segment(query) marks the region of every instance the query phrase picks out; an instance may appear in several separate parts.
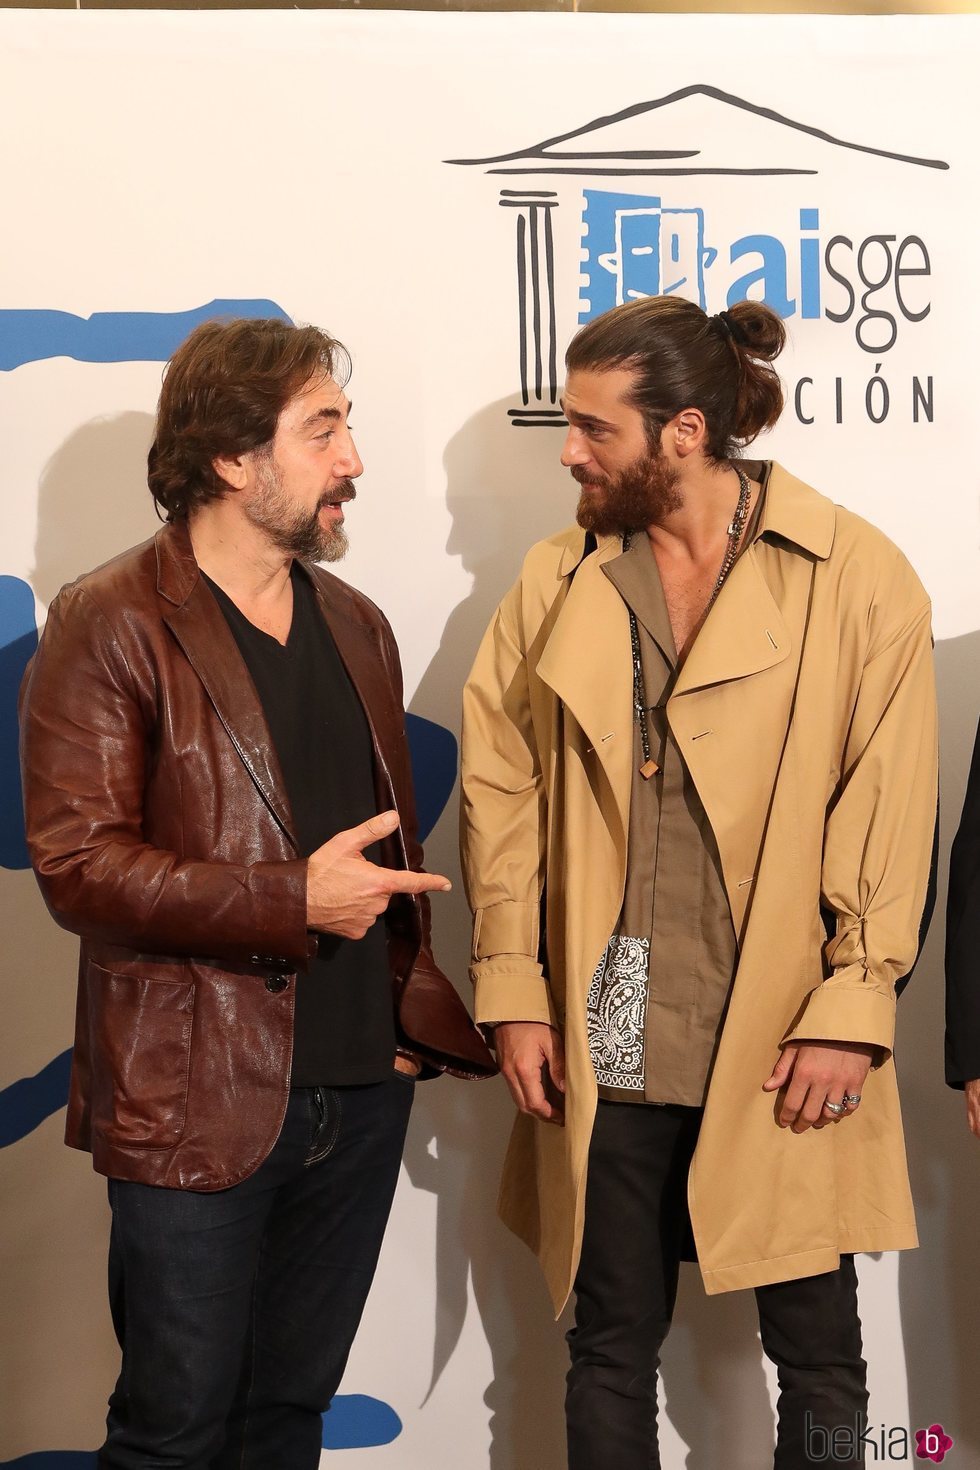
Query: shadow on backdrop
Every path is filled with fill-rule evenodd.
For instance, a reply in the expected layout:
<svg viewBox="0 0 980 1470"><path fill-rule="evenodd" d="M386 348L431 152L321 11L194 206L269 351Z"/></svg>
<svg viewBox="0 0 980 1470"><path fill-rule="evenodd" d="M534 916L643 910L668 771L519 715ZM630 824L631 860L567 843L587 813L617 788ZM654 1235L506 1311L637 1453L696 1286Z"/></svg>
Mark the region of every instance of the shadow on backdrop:
<svg viewBox="0 0 980 1470"><path fill-rule="evenodd" d="M941 736L941 807L940 884L936 914L917 973L900 1001L896 1053L902 1091L903 1113L920 1240L920 1249L899 1255L900 1301L912 1431L940 1422L955 1443L950 1458L959 1470L980 1470L980 1396L977 1392L978 1351L977 1324L980 1319L980 1256L977 1245L980 1216L980 1143L967 1129L963 1095L944 1086L944 1002L943 979L944 916L950 848L961 813L980 706L980 632L940 642L936 650Z"/></svg>
<svg viewBox="0 0 980 1470"><path fill-rule="evenodd" d="M116 1371L117 1355L105 1298L105 1261L108 1231L104 1181L93 1175L88 1157L66 1149L62 1143L67 1051L72 1038L78 941L52 923L30 872L1 872L0 905L8 970L18 981L7 988L2 1062L8 1127L0 1154L0 1184L5 1202L2 1256L7 1265L0 1337L5 1367L0 1395L0 1460L30 1452L40 1445L65 1448L92 1445L102 1438L106 1398ZM38 489L34 590L47 606L62 585L153 533L158 524L145 483L145 458L153 427L150 415L133 412L91 422L75 431L46 463Z"/></svg>
<svg viewBox="0 0 980 1470"><path fill-rule="evenodd" d="M63 585L153 535L160 525L146 483L146 458L153 431L153 416L142 412L132 411L91 421L77 429L52 456L43 470L38 490L38 523L33 584L39 599L47 606Z"/></svg>
<svg viewBox="0 0 980 1470"><path fill-rule="evenodd" d="M413 1185L437 1195L437 1327L432 1382L434 1388L464 1329L470 1275L495 1371L484 1400L491 1411L491 1470L561 1470L565 1463L563 1409L567 1316L556 1326L537 1263L496 1219L496 1194L514 1108L500 1079L479 1085L448 1082L419 1089L405 1162ZM483 408L450 440L444 459L452 524L446 548L474 578L470 593L449 615L441 643L411 702L412 710L457 731L461 689L496 605L517 576L527 548L572 523L579 489L559 463L563 433L554 429L504 429L508 399ZM687 1470L757 1470L772 1458L773 1418L758 1340L754 1300L750 1292L706 1299L695 1267L684 1269L675 1323L664 1354L663 1379L667 1418L688 1447ZM461 904L438 927L438 953L466 996L469 927ZM457 833L454 803L427 843L427 863L437 871L458 872Z"/></svg>
<svg viewBox="0 0 980 1470"><path fill-rule="evenodd" d="M448 1081L418 1090L405 1160L412 1185L437 1197L437 1281L433 1389L450 1359L463 1331L470 1278L493 1360L493 1377L484 1397L491 1414L490 1470L555 1470L564 1465L563 1394L565 1351L536 1262L496 1219L496 1196L513 1110L505 1085L499 1080L476 1084ZM559 530L573 519L577 491L558 461L562 439L559 431L509 429L506 400L491 404L469 419L450 441L444 455L447 503L453 520L445 549L473 578L469 594L448 616L439 646L410 702L412 712L459 732L461 690L495 606L518 575L525 551L533 542ZM439 911L436 953L467 1001L471 1001L467 971L471 934L464 903ZM426 844L426 864L434 871L458 874L457 802L454 798Z"/></svg>

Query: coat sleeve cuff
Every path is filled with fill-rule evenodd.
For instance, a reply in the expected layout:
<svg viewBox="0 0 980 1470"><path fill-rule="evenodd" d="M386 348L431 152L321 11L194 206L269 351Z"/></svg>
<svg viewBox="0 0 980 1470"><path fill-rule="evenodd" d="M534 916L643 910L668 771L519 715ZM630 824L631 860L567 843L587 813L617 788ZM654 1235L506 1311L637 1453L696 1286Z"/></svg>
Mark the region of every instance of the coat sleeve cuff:
<svg viewBox="0 0 980 1470"><path fill-rule="evenodd" d="M874 1046L877 1052L873 1065L877 1067L889 1059L894 1043L896 1004L894 994L876 986L862 966L852 965L833 975L810 993L793 1026L782 1039L780 1045L818 1041L848 1042Z"/></svg>
<svg viewBox="0 0 980 1470"><path fill-rule="evenodd" d="M318 937L316 932L307 928L307 883L308 861L303 859L255 864L251 870L252 914L259 919L261 934L259 945L262 955L249 958L268 961L304 972L308 971L317 952Z"/></svg>
<svg viewBox="0 0 980 1470"><path fill-rule="evenodd" d="M521 955L501 955L473 966L471 972L475 990L474 1013L477 1024L486 1026L509 1021L541 1022L558 1028L559 1024L548 984L537 965Z"/></svg>

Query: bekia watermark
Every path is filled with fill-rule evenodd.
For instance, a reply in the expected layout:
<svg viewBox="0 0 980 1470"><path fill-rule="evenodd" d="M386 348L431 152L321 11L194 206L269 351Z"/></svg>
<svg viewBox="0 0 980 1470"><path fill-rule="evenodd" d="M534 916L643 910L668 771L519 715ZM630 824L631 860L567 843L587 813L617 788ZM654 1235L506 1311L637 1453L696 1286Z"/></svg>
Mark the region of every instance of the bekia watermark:
<svg viewBox="0 0 980 1470"><path fill-rule="evenodd" d="M852 1424L838 1425L831 1428L814 1422L808 1410L805 1416L805 1443L807 1459L816 1465L893 1463L919 1460L942 1464L955 1442L938 1423L911 1433L905 1426L867 1425L859 1415Z"/></svg>
<svg viewBox="0 0 980 1470"><path fill-rule="evenodd" d="M934 1424L929 1428L916 1431L916 1457L920 1459L927 1459L935 1463L941 1463L945 1458L946 1453L953 1448L953 1439L947 1435L940 1424Z"/></svg>

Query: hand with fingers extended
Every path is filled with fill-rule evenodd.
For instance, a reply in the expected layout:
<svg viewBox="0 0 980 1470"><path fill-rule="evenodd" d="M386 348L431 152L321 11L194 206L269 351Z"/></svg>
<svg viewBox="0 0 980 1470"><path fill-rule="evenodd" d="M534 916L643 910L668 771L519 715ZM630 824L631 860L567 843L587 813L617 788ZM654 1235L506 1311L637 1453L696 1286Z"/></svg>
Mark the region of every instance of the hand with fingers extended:
<svg viewBox="0 0 980 1470"><path fill-rule="evenodd" d="M339 832L309 857L307 877L307 924L309 929L353 939L362 939L376 919L385 912L392 897L397 894L419 895L431 891L451 891L451 882L444 876L406 870L386 869L364 858L364 849L393 833L400 825L397 811L388 811L371 818L355 828Z"/></svg>
<svg viewBox="0 0 980 1470"><path fill-rule="evenodd" d="M548 1023L515 1021L498 1024L494 1030L494 1040L499 1064L517 1107L522 1111L540 1119L561 1126L564 1122L565 1069L563 1041L558 1031Z"/></svg>
<svg viewBox="0 0 980 1470"><path fill-rule="evenodd" d="M867 1044L831 1041L813 1041L786 1044L771 1075L763 1084L763 1091L775 1092L786 1089L777 1114L778 1125L798 1133L840 1122L855 1112L861 1101L861 1090L871 1065L875 1048Z"/></svg>

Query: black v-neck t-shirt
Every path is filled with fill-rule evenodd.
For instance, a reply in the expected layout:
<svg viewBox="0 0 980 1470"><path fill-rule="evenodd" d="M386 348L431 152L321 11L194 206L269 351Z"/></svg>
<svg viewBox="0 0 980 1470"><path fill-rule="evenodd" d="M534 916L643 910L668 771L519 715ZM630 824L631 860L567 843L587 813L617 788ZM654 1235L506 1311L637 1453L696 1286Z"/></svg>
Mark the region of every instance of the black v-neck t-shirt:
<svg viewBox="0 0 980 1470"><path fill-rule="evenodd" d="M308 856L336 833L355 827L376 813L373 749L367 720L319 607L310 578L294 564L292 571L293 617L285 646L250 622L221 588L205 577L231 630L258 693L285 783L301 856ZM321 933L309 971L297 977L291 1086L353 1085L382 1081L391 1075L396 1047L391 984L387 962L384 922L380 917L359 941ZM376 848L368 848L364 857L378 862Z"/></svg>

